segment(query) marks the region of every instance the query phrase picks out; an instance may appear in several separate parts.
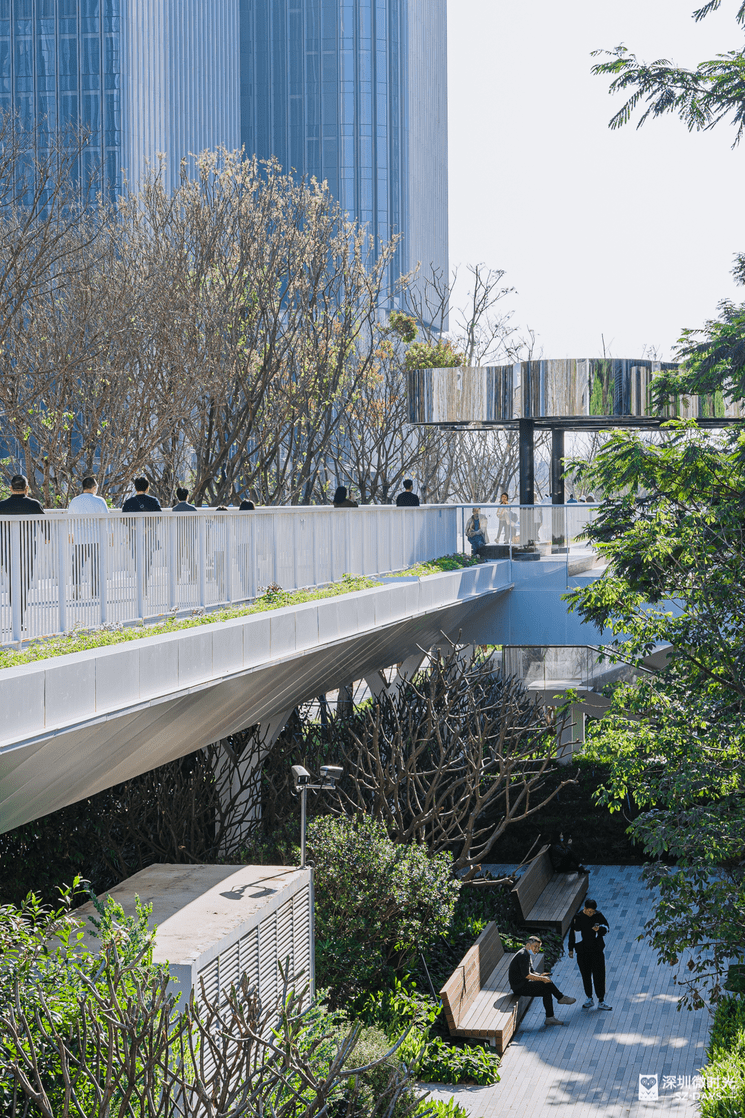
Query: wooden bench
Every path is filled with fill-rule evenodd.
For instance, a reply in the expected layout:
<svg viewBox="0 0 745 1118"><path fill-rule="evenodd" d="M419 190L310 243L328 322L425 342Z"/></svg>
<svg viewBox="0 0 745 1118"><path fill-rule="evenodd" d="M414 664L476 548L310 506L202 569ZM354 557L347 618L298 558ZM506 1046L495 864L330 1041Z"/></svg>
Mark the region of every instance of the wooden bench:
<svg viewBox="0 0 745 1118"><path fill-rule="evenodd" d="M506 954L494 922L490 922L470 949L440 992L447 1021L451 1035L477 1039L488 1039L501 1056L532 1001L526 996L519 998L511 991L508 980L509 965L514 955ZM541 972L543 968L543 955L537 954L533 961L534 970ZM537 983L539 995L543 988Z"/></svg>
<svg viewBox="0 0 745 1118"><path fill-rule="evenodd" d="M532 930L550 928L558 931L563 939L588 890L588 874L554 874L549 855L549 846L544 846L530 863L512 891L516 898L525 928Z"/></svg>

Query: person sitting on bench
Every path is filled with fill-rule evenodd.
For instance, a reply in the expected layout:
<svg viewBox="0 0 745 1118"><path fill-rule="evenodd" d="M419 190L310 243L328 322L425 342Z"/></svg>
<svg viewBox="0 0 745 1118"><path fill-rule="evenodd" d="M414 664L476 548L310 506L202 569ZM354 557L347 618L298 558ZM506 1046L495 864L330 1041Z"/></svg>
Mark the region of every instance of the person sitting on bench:
<svg viewBox="0 0 745 1118"><path fill-rule="evenodd" d="M552 981L549 974L539 974L533 970L533 956L541 950L541 939L536 936L530 936L523 948L516 953L510 963L508 975L509 983L514 995L531 997L542 996L546 1015L545 1025L565 1025L565 1022L555 1017L552 997L556 997L559 1004L566 1005L574 1004L576 999L562 994Z"/></svg>
<svg viewBox="0 0 745 1118"><path fill-rule="evenodd" d="M570 873L574 872L586 874L590 873L578 860L572 849L572 840L570 836L565 839L563 833L559 833L554 839L549 850L549 855L554 873Z"/></svg>

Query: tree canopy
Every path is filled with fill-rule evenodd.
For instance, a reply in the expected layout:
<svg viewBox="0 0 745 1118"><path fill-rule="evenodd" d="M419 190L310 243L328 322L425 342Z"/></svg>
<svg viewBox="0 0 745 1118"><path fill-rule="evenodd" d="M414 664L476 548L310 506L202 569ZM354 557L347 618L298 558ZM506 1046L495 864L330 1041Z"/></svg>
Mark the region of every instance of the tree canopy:
<svg viewBox="0 0 745 1118"><path fill-rule="evenodd" d="M686 965L679 979L687 988L683 998L693 1007L720 994L726 961L741 952L745 927L745 875L741 862L745 841L745 435L742 426L714 440L689 422L671 424L661 444L627 432L616 433L585 473L587 484L618 495L606 501L587 534L611 562L606 576L570 594L571 605L587 619L613 630L615 655L637 667L637 679L616 689L609 713L593 727L590 750L611 764L611 779L602 800L616 811L634 801L640 812L630 830L654 862L648 872L662 890L648 930L663 960ZM650 654L667 649L666 664L659 670L648 667ZM686 953L695 947L700 951L690 962Z"/></svg>
<svg viewBox="0 0 745 1118"><path fill-rule="evenodd" d="M611 119L610 127L615 129L629 123L637 110L642 110L637 123L638 128L649 119L672 113L678 115L691 131L708 129L728 118L736 129L735 144L739 142L745 130L745 51L742 47L720 53L713 59L701 61L693 70L677 66L664 57L651 62L642 61L622 44L610 51L595 51L596 55L606 54L611 59L593 66L593 74L614 76L609 91L628 95L625 104ZM697 22L721 7L721 0L711 0L694 12L693 17ZM741 27L745 27L745 3L741 3L736 18Z"/></svg>

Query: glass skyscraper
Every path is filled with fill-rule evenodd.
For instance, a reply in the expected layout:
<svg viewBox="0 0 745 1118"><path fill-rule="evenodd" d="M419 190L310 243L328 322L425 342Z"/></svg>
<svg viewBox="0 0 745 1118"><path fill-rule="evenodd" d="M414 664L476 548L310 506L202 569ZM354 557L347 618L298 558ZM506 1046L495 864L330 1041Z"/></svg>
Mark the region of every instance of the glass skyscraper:
<svg viewBox="0 0 745 1118"><path fill-rule="evenodd" d="M120 172L122 106L121 101L121 59L120 54L121 0L0 0L0 111L16 110L25 129L32 130L38 123L41 139L70 124L81 125L89 132L90 137L80 170L85 180L101 188L105 179L117 184Z"/></svg>
<svg viewBox="0 0 745 1118"><path fill-rule="evenodd" d="M111 195L141 178L147 163L167 155L166 186L177 185L180 159L219 145L267 158L275 155L285 169L326 181L346 212L366 225L373 237L387 239L396 231L404 234L396 270L406 273L418 264L447 271L447 167L446 0L0 0L0 109L15 109L24 125L54 131L71 124L84 126L91 133L80 174Z"/></svg>
<svg viewBox="0 0 745 1118"><path fill-rule="evenodd" d="M446 0L241 0L241 138L247 153L264 158L275 156L285 169L326 181L346 212L366 225L373 237L387 239L396 231L404 234L397 268L406 273L420 261L425 272L432 266L447 273L447 167Z"/></svg>
<svg viewBox="0 0 745 1118"><path fill-rule="evenodd" d="M40 135L70 126L81 126L90 134L81 169L82 181L111 194L121 189L125 178L135 184L143 174L147 162L155 163L160 152L168 157L167 186L178 183L180 159L221 143L232 150L240 146L239 59L239 0L0 0L0 110L14 110L25 128L39 127Z"/></svg>

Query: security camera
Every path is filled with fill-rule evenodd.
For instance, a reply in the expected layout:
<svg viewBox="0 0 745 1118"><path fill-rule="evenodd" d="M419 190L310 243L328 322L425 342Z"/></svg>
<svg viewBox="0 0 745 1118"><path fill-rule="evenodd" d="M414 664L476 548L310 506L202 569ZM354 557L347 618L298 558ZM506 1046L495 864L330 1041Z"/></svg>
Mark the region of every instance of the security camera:
<svg viewBox="0 0 745 1118"><path fill-rule="evenodd" d="M321 777L323 781L327 781L333 784L343 776L343 767L331 765L325 765L320 768Z"/></svg>
<svg viewBox="0 0 745 1118"><path fill-rule="evenodd" d="M296 787L301 787L310 783L311 779L310 773L301 765L294 765L291 769L293 780Z"/></svg>

